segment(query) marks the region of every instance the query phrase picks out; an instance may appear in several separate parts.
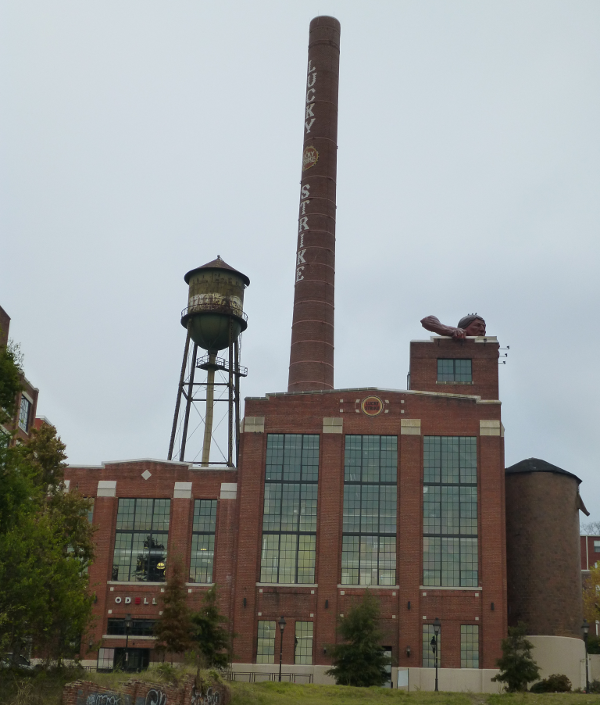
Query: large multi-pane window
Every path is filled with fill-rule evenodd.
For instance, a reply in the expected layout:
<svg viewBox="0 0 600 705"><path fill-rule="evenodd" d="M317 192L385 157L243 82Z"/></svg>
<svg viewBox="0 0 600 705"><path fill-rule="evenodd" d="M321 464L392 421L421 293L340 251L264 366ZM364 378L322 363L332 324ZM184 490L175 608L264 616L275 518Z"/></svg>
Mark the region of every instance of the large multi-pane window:
<svg viewBox="0 0 600 705"><path fill-rule="evenodd" d="M423 586L469 587L478 585L477 514L477 449L475 437L453 437L425 436L424 441L423 534Z"/></svg>
<svg viewBox="0 0 600 705"><path fill-rule="evenodd" d="M19 413L18 425L24 432L28 432L30 421L32 403L22 393L20 402Z"/></svg>
<svg viewBox="0 0 600 705"><path fill-rule="evenodd" d="M295 664L312 664L313 644L313 622L295 621Z"/></svg>
<svg viewBox="0 0 600 705"><path fill-rule="evenodd" d="M194 509L190 571L190 582L212 583L217 500L195 500Z"/></svg>
<svg viewBox="0 0 600 705"><path fill-rule="evenodd" d="M108 619L107 628L107 635L138 636L154 636L154 625L156 624L156 620L146 619L131 619L131 626L129 630L126 629L125 620L124 618L117 618L113 619Z"/></svg>
<svg viewBox="0 0 600 705"><path fill-rule="evenodd" d="M472 382L472 360L468 359L437 359L437 382L444 382L467 383Z"/></svg>
<svg viewBox="0 0 600 705"><path fill-rule="evenodd" d="M275 621L262 620L258 622L258 630L257 653L256 663L274 663L276 625Z"/></svg>
<svg viewBox="0 0 600 705"><path fill-rule="evenodd" d="M345 441L345 469L341 585L396 585L396 527L397 505L397 436L347 435Z"/></svg>
<svg viewBox="0 0 600 705"><path fill-rule="evenodd" d="M315 571L319 445L319 435L283 434L269 434L267 440L267 453L265 483L261 564L261 582L282 583L314 583Z"/></svg>
<svg viewBox="0 0 600 705"><path fill-rule="evenodd" d="M461 625L461 668L479 668L479 625Z"/></svg>
<svg viewBox="0 0 600 705"><path fill-rule="evenodd" d="M423 667L435 667L436 652L434 650L434 646L436 642L434 639L435 635L433 624L423 624L422 658L422 663ZM439 668L441 665L441 630L437 635L437 662Z"/></svg>
<svg viewBox="0 0 600 705"><path fill-rule="evenodd" d="M112 579L116 581L164 581L165 577L170 509L170 499L119 499L117 519Z"/></svg>

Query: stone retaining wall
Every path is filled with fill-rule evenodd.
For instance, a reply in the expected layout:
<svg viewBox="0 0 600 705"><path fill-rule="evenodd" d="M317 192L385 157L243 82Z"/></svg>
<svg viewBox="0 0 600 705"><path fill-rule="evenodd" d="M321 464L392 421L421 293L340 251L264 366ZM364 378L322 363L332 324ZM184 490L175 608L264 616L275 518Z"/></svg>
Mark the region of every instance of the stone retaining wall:
<svg viewBox="0 0 600 705"><path fill-rule="evenodd" d="M184 681L177 685L160 684L143 682L138 680L130 680L120 686L118 690L114 690L89 681L75 681L66 685L63 691L62 705L228 705L230 698L230 692L227 686L215 683L207 684L202 687L196 687L195 680L192 676L188 676Z"/></svg>

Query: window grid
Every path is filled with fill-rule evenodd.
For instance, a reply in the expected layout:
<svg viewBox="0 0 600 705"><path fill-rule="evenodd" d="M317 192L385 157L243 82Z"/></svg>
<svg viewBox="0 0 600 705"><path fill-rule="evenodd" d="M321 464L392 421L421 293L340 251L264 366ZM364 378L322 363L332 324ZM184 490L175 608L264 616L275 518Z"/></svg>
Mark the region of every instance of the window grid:
<svg viewBox="0 0 600 705"><path fill-rule="evenodd" d="M596 553L600 553L600 541L598 540L594 540L594 552Z"/></svg>
<svg viewBox="0 0 600 705"><path fill-rule="evenodd" d="M190 569L190 582L203 583L212 583L213 576L214 553L217 500L195 500L194 507Z"/></svg>
<svg viewBox="0 0 600 705"><path fill-rule="evenodd" d="M313 622L305 622L295 621L295 664L306 664L311 665L313 662Z"/></svg>
<svg viewBox="0 0 600 705"><path fill-rule="evenodd" d="M467 383L472 382L472 359L437 359L437 382L444 382Z"/></svg>
<svg viewBox="0 0 600 705"><path fill-rule="evenodd" d="M170 512L170 499L128 499L123 498L119 500L117 517L112 579L116 581L137 581L160 582L165 581L168 535Z"/></svg>
<svg viewBox="0 0 600 705"><path fill-rule="evenodd" d="M435 634L433 624L423 624L422 660L422 666L434 668L435 666L435 654L432 649L431 641ZM441 629L437 637L438 667L441 667Z"/></svg>
<svg viewBox="0 0 600 705"><path fill-rule="evenodd" d="M257 654L256 664L265 663L271 664L274 663L276 625L276 621L271 621L259 620L258 625Z"/></svg>
<svg viewBox="0 0 600 705"><path fill-rule="evenodd" d="M342 547L341 585L396 585L397 449L397 436L347 435L345 441L345 474Z"/></svg>
<svg viewBox="0 0 600 705"><path fill-rule="evenodd" d="M461 668L479 668L479 625L461 625Z"/></svg>
<svg viewBox="0 0 600 705"><path fill-rule="evenodd" d="M154 632L154 625L156 624L156 620L146 619L133 619L131 627L129 631L129 636L153 636ZM120 619L108 619L107 630L107 635L126 635L125 619Z"/></svg>
<svg viewBox="0 0 600 705"><path fill-rule="evenodd" d="M22 430L27 433L29 428L30 416L31 408L32 404L22 393L20 402L18 426Z"/></svg>
<svg viewBox="0 0 600 705"><path fill-rule="evenodd" d="M475 437L449 437L427 436L424 440L423 532L423 586L437 586L476 587L478 583L478 552L477 535L478 531L477 488L477 446Z"/></svg>
<svg viewBox="0 0 600 705"><path fill-rule="evenodd" d="M319 436L302 434L269 434L267 438L267 453L264 497L261 563L261 582L284 583L313 583L315 570L319 447Z"/></svg>

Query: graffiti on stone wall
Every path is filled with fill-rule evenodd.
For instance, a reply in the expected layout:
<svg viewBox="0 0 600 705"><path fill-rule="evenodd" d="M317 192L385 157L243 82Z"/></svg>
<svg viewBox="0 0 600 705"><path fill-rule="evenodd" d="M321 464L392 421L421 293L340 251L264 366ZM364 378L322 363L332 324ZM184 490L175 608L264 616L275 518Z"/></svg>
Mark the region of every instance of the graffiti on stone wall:
<svg viewBox="0 0 600 705"><path fill-rule="evenodd" d="M87 698L86 705L130 705L130 697L126 695L124 696L118 693L110 692L105 692L99 693L90 693Z"/></svg>
<svg viewBox="0 0 600 705"><path fill-rule="evenodd" d="M202 693L201 689L197 689L194 685L192 689L190 705L221 705L221 691L212 687L208 687L205 694Z"/></svg>
<svg viewBox="0 0 600 705"><path fill-rule="evenodd" d="M145 701L145 705L167 705L167 695L161 690L153 688L149 690L146 696Z"/></svg>

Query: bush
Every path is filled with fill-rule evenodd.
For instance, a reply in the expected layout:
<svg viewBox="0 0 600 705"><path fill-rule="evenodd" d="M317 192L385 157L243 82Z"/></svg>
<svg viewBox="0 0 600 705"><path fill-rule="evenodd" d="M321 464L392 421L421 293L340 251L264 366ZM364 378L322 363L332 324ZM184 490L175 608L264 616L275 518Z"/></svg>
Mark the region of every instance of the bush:
<svg viewBox="0 0 600 705"><path fill-rule="evenodd" d="M596 679L591 682L590 681L589 689L589 693L591 693L600 694L600 680Z"/></svg>
<svg viewBox="0 0 600 705"><path fill-rule="evenodd" d="M552 674L547 678L533 685L530 689L531 692L538 693L569 692L571 691L572 687L570 680L566 675L558 674Z"/></svg>
<svg viewBox="0 0 600 705"><path fill-rule="evenodd" d="M600 637L589 635L587 642L587 650L589 654L600 654Z"/></svg>

